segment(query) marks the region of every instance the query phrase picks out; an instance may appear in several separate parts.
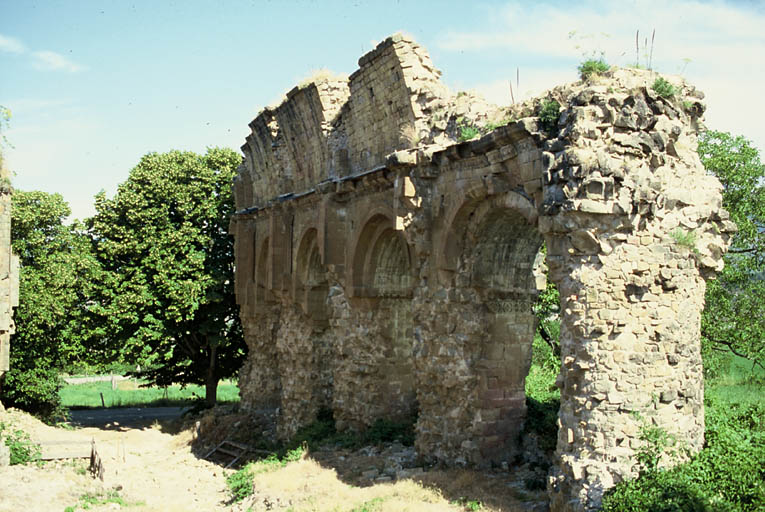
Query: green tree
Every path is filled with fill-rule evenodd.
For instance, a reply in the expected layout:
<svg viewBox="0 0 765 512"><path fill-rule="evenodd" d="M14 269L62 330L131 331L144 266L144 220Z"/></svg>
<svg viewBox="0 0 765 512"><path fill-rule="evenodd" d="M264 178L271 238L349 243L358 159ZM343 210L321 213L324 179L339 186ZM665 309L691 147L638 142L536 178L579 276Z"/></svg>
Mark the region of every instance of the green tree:
<svg viewBox="0 0 765 512"><path fill-rule="evenodd" d="M97 248L97 254L109 276L109 286L103 287L99 309L104 321L102 334L109 337L125 361L144 366L143 376L162 386L174 383L203 383L206 388L206 403L214 406L218 380L234 375L242 363L246 347L244 343L233 291L233 241L227 232L229 218L234 209L231 183L241 159L237 153L227 149L209 149L204 156L188 152L151 153L143 157L111 200L102 193L96 197L96 215L90 221L90 230Z"/></svg>
<svg viewBox="0 0 765 512"><path fill-rule="evenodd" d="M4 402L44 416L57 412L58 404L59 372L67 365L86 357L89 334L89 299L100 280L99 265L91 251L90 241L77 223L68 226L63 223L71 211L61 195L35 191L28 192L16 190L13 195L11 233L13 249L20 259L19 305L15 312L16 333L11 342L10 370L6 376L2 390Z"/></svg>
<svg viewBox="0 0 765 512"><path fill-rule="evenodd" d="M725 257L725 267L716 280L707 283L706 307L702 317L702 340L704 352L708 359L716 350L730 351L749 359L759 366L765 365L765 166L761 162L757 149L745 138L718 131L708 131L700 137L698 153L706 169L720 180L723 186L723 205L739 228Z"/></svg>

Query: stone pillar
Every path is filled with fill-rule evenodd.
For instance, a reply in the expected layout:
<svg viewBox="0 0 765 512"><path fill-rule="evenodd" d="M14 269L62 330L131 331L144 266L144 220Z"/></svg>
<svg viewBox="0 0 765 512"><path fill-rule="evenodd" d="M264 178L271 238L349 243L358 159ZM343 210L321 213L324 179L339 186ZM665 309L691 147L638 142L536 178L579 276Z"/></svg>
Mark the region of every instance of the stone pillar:
<svg viewBox="0 0 765 512"><path fill-rule="evenodd" d="M701 312L704 304L705 277L722 267L722 256L734 227L721 207L720 183L707 175L695 152L697 115L703 110L696 91L678 82L678 96L664 99L651 90L653 74L623 70L615 72L611 87L590 86L571 99L562 114L559 138L545 141L545 149L560 149L545 153L547 165L539 226L547 241L550 276L557 284L561 295L561 371L558 381L561 392L560 425L555 465L550 479L551 511L593 510L599 506L604 491L621 480L636 476L635 451L640 447L639 430L642 425L662 427L693 452L702 449L704 432L703 377L699 337Z"/></svg>
<svg viewBox="0 0 765 512"><path fill-rule="evenodd" d="M4 375L10 368L10 337L15 331L15 325L13 321L13 308L18 306L19 266L18 256L12 253L11 244L11 187L8 173L3 166L2 156L0 153L0 385L1 387Z"/></svg>

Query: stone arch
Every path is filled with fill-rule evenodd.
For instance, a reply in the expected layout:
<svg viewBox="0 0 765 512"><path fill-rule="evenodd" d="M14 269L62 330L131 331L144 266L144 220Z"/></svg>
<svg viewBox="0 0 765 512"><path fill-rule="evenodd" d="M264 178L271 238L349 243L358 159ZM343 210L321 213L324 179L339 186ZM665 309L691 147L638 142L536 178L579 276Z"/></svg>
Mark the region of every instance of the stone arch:
<svg viewBox="0 0 765 512"><path fill-rule="evenodd" d="M308 228L301 237L297 253L293 286L295 299L304 313L312 319L315 323L326 324L327 316L326 299L328 291L328 284L326 272L323 265L318 243L318 232L316 228Z"/></svg>
<svg viewBox="0 0 765 512"><path fill-rule="evenodd" d="M353 291L355 297L409 297L414 283L412 250L401 232L396 230L392 215L383 214L378 211L371 214L363 225L354 245L352 272Z"/></svg>
<svg viewBox="0 0 765 512"><path fill-rule="evenodd" d="M438 264L442 284L454 301L444 304L446 315L459 310L462 315L472 315L474 329L462 327L466 331L453 337L467 339L461 348L463 358L472 362L461 384L473 403L464 408L463 433L452 433L463 440L457 449L461 456L480 464L495 463L509 460L515 453L515 441L525 418L525 381L531 361L531 347L536 327L532 306L538 292L533 270L543 239L536 226L537 214L532 202L519 193L513 192L487 197L477 187L467 190L462 204L457 204L446 214L450 224L446 231ZM446 407L457 407L456 403Z"/></svg>
<svg viewBox="0 0 765 512"><path fill-rule="evenodd" d="M376 402L374 415L390 418L401 418L409 416L416 410L415 373L413 358L413 331L411 299L414 282L413 265L413 252L402 232L395 229L394 217L389 210L378 208L369 213L361 227L354 246L351 272L353 295L351 299L360 316L359 322L369 327L363 334L365 341L356 345L367 349L363 357L374 362L374 375L363 378L375 381L376 396L367 399ZM369 424L376 418L366 417L359 422Z"/></svg>

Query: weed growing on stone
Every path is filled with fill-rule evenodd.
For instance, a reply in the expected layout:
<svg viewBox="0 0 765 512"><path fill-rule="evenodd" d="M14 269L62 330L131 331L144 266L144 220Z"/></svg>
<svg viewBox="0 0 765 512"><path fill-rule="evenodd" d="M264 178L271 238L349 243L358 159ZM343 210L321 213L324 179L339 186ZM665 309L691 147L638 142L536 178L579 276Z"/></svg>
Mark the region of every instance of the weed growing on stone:
<svg viewBox="0 0 765 512"><path fill-rule="evenodd" d="M421 143L421 138L415 126L409 123L407 123L400 128L399 133L401 141L407 145L407 147L412 148L416 147Z"/></svg>
<svg viewBox="0 0 765 512"><path fill-rule="evenodd" d="M560 116L560 105L557 101L549 99L542 101L539 113L540 127L549 134L553 134L556 130Z"/></svg>
<svg viewBox="0 0 765 512"><path fill-rule="evenodd" d="M13 465L26 463L39 460L41 453L40 446L32 442L28 434L22 430L18 429L12 429L10 425L0 422L0 438L10 450L10 464Z"/></svg>
<svg viewBox="0 0 765 512"><path fill-rule="evenodd" d="M487 123L482 130L482 133L488 133L500 127L505 126L512 122L512 118L508 117L501 120Z"/></svg>
<svg viewBox="0 0 765 512"><path fill-rule="evenodd" d="M471 124L463 124L458 126L460 133L458 139L461 142L467 141L472 139L480 135L480 129L475 126Z"/></svg>
<svg viewBox="0 0 765 512"><path fill-rule="evenodd" d="M660 427L653 425L648 422L640 415L636 413L635 417L640 421L641 425L638 438L644 443L636 451L635 457L640 467L639 472L642 474L657 471L659 470L659 465L663 457L667 457L671 460L677 462L680 456L680 452L676 437Z"/></svg>
<svg viewBox="0 0 765 512"><path fill-rule="evenodd" d="M670 83L662 77L658 77L653 83L652 88L660 97L667 99L674 97L677 92L676 88Z"/></svg>
<svg viewBox="0 0 765 512"><path fill-rule="evenodd" d="M582 62L578 67L579 75L581 80L586 80L593 76L599 75L607 71L611 68L602 57L598 59L588 59Z"/></svg>
<svg viewBox="0 0 765 512"><path fill-rule="evenodd" d="M697 236L694 230L686 231L678 227L670 233L670 235L677 245L681 247L684 247L696 253L699 251L696 246L697 240Z"/></svg>

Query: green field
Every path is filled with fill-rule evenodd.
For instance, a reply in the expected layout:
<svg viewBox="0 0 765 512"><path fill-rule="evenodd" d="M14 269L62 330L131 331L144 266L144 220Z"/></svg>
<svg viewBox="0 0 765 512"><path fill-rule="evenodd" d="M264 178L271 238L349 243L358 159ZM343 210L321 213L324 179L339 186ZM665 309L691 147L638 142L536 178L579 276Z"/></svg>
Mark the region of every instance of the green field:
<svg viewBox="0 0 765 512"><path fill-rule="evenodd" d="M67 384L59 391L63 406L74 409L102 407L101 395L106 407L166 406L178 406L191 405L194 401L204 397L204 387L197 385L188 385L182 388L179 384L165 388L151 387L141 387L143 382L132 379L117 382L117 389L112 390L112 383L108 381L80 384ZM239 401L239 390L236 384L230 381L222 381L218 386L217 395L218 403L233 403Z"/></svg>

